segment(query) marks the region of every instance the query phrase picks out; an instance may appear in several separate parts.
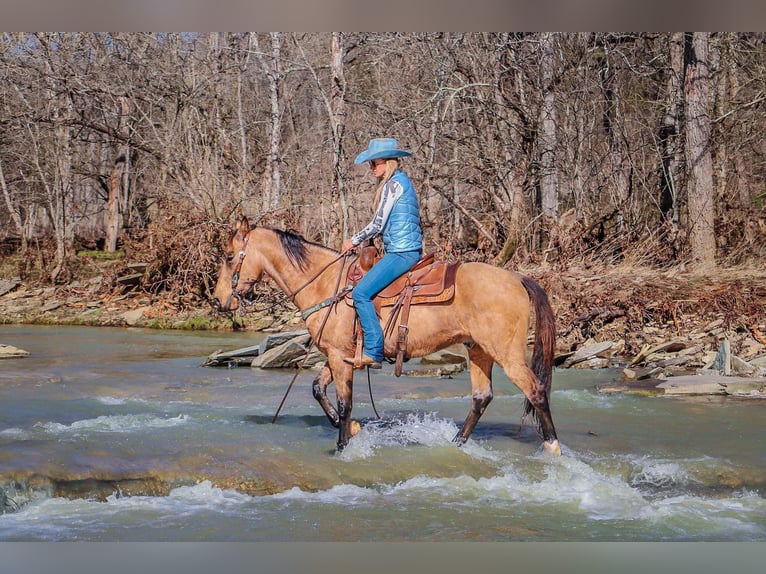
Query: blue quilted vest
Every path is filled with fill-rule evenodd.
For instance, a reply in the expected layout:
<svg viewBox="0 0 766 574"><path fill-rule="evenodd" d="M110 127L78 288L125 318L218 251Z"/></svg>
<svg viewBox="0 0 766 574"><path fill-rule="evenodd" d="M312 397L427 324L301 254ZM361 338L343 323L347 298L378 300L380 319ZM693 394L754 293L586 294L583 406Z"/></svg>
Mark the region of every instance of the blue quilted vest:
<svg viewBox="0 0 766 574"><path fill-rule="evenodd" d="M386 252L422 251L422 244L423 240L420 222L418 199L414 188L407 175L402 170L397 170L390 180L399 183L403 189L403 193L397 201L392 210L383 231L382 238Z"/></svg>

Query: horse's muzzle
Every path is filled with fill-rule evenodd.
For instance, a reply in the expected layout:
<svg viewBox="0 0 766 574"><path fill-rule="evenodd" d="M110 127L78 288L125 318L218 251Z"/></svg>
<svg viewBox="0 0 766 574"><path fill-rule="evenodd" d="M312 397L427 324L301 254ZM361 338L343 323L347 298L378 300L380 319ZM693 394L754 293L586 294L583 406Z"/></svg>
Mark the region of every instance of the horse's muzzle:
<svg viewBox="0 0 766 574"><path fill-rule="evenodd" d="M218 298L214 297L210 297L207 301L213 308L217 313L227 313L231 311L228 308L230 304L230 301L228 301L226 306L222 305Z"/></svg>

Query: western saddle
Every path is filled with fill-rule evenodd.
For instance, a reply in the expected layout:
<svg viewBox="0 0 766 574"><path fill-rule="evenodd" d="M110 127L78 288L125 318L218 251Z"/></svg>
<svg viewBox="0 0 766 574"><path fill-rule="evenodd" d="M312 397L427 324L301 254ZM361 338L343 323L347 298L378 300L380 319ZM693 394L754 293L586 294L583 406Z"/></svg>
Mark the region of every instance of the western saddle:
<svg viewBox="0 0 766 574"><path fill-rule="evenodd" d="M402 370L402 366L406 353L409 328L408 323L411 305L449 302L454 296L456 271L460 264L436 260L433 252L423 257L407 272L396 279L376 296L373 302L380 317L382 307L393 307L384 328L385 338L392 336L395 328L397 335L395 370L395 376L400 377ZM348 284L354 286L364 275L380 258L380 254L374 244L360 249L357 261L352 264L348 273ZM356 320L355 332L356 342L356 359L361 359L363 339L361 328Z"/></svg>

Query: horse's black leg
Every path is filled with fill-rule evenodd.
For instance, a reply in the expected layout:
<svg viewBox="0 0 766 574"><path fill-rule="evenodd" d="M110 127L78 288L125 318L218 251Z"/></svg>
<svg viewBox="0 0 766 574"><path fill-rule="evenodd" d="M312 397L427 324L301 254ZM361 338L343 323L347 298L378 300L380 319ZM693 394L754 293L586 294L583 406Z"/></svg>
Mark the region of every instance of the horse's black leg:
<svg viewBox="0 0 766 574"><path fill-rule="evenodd" d="M353 403L352 399L353 385L353 368L345 363L340 356L337 357L333 356L329 361L334 381L337 400L337 404L338 426L339 432L337 444L337 450L342 451L347 445L352 436L357 433L354 431L358 429L358 423L355 430L352 429L352 423L351 414Z"/></svg>
<svg viewBox="0 0 766 574"><path fill-rule="evenodd" d="M553 422L547 395L543 390L537 388L526 398L534 409L534 414L541 437L547 443L551 444L557 441L557 434Z"/></svg>
<svg viewBox="0 0 766 574"><path fill-rule="evenodd" d="M339 398L337 402L338 408L338 413L340 418L339 425L339 435L337 443L337 449L339 452L344 450L348 443L352 435L350 427L351 427L351 414L352 404L350 398L347 401Z"/></svg>
<svg viewBox="0 0 766 574"><path fill-rule="evenodd" d="M452 440L459 445L464 444L468 439L486 408L491 401L493 397L490 389L490 394L486 396L476 396L472 397L472 401L471 410L461 429Z"/></svg>
<svg viewBox="0 0 766 574"><path fill-rule="evenodd" d="M506 375L525 393L524 416L532 414L536 424L538 432L543 440L544 447L553 454L560 455L560 447L555 428L553 422L549 404L548 391L533 372L523 363L518 362L505 367Z"/></svg>
<svg viewBox="0 0 766 574"><path fill-rule="evenodd" d="M320 372L314 380L312 384L312 389L313 395L325 413L333 427L338 428L340 423L340 418L337 411L330 403L327 397L326 390L329 385L332 381L332 373L328 366L324 366Z"/></svg>
<svg viewBox="0 0 766 574"><path fill-rule="evenodd" d="M461 429L452 441L460 445L466 442L480 418L493 398L491 376L493 360L480 346L474 345L469 349L470 375L472 390L472 400L471 409Z"/></svg>

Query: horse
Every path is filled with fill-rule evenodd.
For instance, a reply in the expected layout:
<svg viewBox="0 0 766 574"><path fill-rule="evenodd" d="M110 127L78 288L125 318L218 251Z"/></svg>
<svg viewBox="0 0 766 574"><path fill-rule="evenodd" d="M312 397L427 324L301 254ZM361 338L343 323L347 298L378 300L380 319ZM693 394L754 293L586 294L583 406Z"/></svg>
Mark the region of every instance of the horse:
<svg viewBox="0 0 766 574"><path fill-rule="evenodd" d="M471 407L463 425L453 439L458 446L465 443L493 398L492 369L495 362L525 395L522 420L530 413L545 449L558 456L561 452L549 405L555 340L555 317L546 293L536 281L527 276L480 262L463 262L456 269L453 298L445 303L412 305L405 359L425 356L455 344L464 344L467 349L471 387ZM333 427L338 429L337 452L342 451L359 429L359 424L351 418L354 367L343 359L354 355L356 345L354 339L355 311L347 294L351 288L342 280L355 260L353 252L344 254L290 232L249 224L247 217L242 217L227 243L211 302L221 312L233 312L245 304L245 298L264 274L272 279L302 313L307 328L317 348L326 355L327 360L312 383L312 392ZM531 366L527 364L527 340L533 304L536 321ZM384 354L388 359L397 353L397 337L386 334ZM334 382L336 392L336 407L327 398L327 387ZM385 324L391 308L380 308L381 321Z"/></svg>

